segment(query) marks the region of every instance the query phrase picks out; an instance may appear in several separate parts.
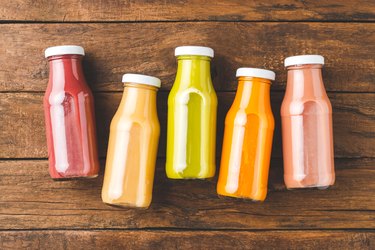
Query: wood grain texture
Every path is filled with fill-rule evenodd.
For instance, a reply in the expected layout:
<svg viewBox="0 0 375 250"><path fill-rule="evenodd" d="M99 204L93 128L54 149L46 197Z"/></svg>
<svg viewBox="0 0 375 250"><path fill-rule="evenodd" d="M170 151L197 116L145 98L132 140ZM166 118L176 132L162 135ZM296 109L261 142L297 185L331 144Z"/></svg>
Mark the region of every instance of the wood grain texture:
<svg viewBox="0 0 375 250"><path fill-rule="evenodd" d="M218 199L216 192L216 178L210 181L178 181L168 180L165 176L164 161L160 160L157 165L152 205L148 210L124 209L108 206L102 203L100 197L103 172L98 178L85 181L55 182L49 178L47 160L9 161L0 161L0 188L2 193L0 197L0 230L15 229L134 229L160 228L181 229L314 229L375 228L375 159L336 159L336 183L332 188L325 190L303 190L287 191L284 186L281 160L272 160L271 166L268 197L264 203L256 203L234 199Z"/></svg>
<svg viewBox="0 0 375 250"><path fill-rule="evenodd" d="M299 249L354 249L369 250L375 248L375 233L372 231L301 231L263 231L259 232L213 231L171 231L165 230L157 231L153 230L143 231L50 231L35 231L31 232L23 231L18 231L0 232L0 248L5 250L24 249L48 249L53 245L55 250L64 249L75 249L73 250L86 249L89 245L91 249L199 249Z"/></svg>
<svg viewBox="0 0 375 250"><path fill-rule="evenodd" d="M375 1L371 0L302 0L273 0L255 1L221 0L216 1L182 0L177 1L79 0L56 1L2 0L0 11L0 249L231 249L375 249ZM100 157L105 157L109 123L119 103L123 87L120 81L122 74L130 72L154 75L161 78L163 85L157 101L162 130L159 151L160 158L165 156L167 93L173 84L176 67L173 49L181 45L200 45L213 47L216 55L212 62L212 78L219 97L217 152L219 161L224 117L233 100L237 84L234 76L236 68L244 66L272 69L277 73L277 78L272 87L272 105L276 121L276 128L270 172L268 197L264 203L254 203L241 200L218 198L216 194L216 178L208 181L175 181L166 179L163 158L157 161L153 202L149 210L121 209L103 204L100 197L105 159L101 160L101 172L98 178L84 181L54 182L49 178L42 101L48 78L48 65L42 53L46 47L63 44L76 44L84 46L87 54L84 61L85 74L95 94ZM323 70L324 81L334 109L334 128L336 184L328 190L301 190L287 191L283 183L279 111L286 80L286 71L283 66L283 59L289 55L317 53L326 57L326 64Z"/></svg>
<svg viewBox="0 0 375 250"><path fill-rule="evenodd" d="M55 21L59 22L74 21L166 21L177 20L181 21L192 20L212 20L235 21L259 21L263 20L272 21L284 20L289 21L309 20L320 21L324 21L328 20L333 21L375 21L375 5L373 1L369 0L359 0L355 1L337 0L333 2L318 0L291 1L285 0L247 1L230 0L210 1L206 0L202 1L196 0L168 1L157 1L99 0L91 1L85 0L73 1L75 0L59 1L50 1L8 0L4 0L2 4L0 15L0 20L19 21Z"/></svg>
<svg viewBox="0 0 375 250"><path fill-rule="evenodd" d="M122 91L121 77L124 72L142 73L161 77L163 90L169 90L173 83L176 70L176 64L174 56L174 48L181 45L205 45L214 48L216 54L212 64L213 82L217 91L232 91L236 89L235 69L245 66L271 69L277 72L277 78L272 88L276 90L284 89L286 80L286 71L283 65L283 59L287 56L299 54L321 54L326 57L326 65L324 69L324 81L328 91L375 92L375 23L257 23L211 22L166 23L149 23L51 24L2 24L0 31L0 66L0 91L33 91L44 92L48 81L48 65L43 53L44 49L49 46L65 44L76 44L84 46L86 50L85 68L87 79L94 91Z"/></svg>
<svg viewBox="0 0 375 250"><path fill-rule="evenodd" d="M0 148L0 158L47 158L43 107L42 103L43 93L0 93L0 112L1 116L0 125ZM375 94L329 93L333 109L335 157L375 157ZM106 156L109 125L120 102L122 93L95 93L99 152L102 157ZM220 156L223 130L225 116L233 101L235 92L218 93L219 105L218 109L217 156ZM273 149L273 157L281 157L280 115L279 110L284 93L277 92L271 94L271 102L276 122ZM161 132L158 156L165 157L166 140L167 102L168 93L163 92L158 94L158 111L161 124Z"/></svg>

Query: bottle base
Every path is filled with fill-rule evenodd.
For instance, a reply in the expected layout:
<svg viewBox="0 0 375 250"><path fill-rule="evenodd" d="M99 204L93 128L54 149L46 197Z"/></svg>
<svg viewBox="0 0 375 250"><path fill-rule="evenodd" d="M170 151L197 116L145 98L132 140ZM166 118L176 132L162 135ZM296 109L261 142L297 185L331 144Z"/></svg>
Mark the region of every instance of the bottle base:
<svg viewBox="0 0 375 250"><path fill-rule="evenodd" d="M109 206L119 208L129 208L134 209L145 210L149 208L149 206L141 207L135 205L130 203L114 203L102 202Z"/></svg>
<svg viewBox="0 0 375 250"><path fill-rule="evenodd" d="M215 177L215 173L211 174L203 175L187 175L183 173L168 173L167 171L166 175L168 179L172 179L179 180L183 179L188 180L206 180L213 179Z"/></svg>
<svg viewBox="0 0 375 250"><path fill-rule="evenodd" d="M299 186L291 187L287 187L287 190L292 190L307 189L312 189L325 190L329 188L334 185L321 185L321 186L316 185L313 185L309 186Z"/></svg>
<svg viewBox="0 0 375 250"><path fill-rule="evenodd" d="M215 173L216 165L210 165L210 167L203 167L199 169L204 169L207 171L195 171L193 170L198 170L193 166L188 166L182 171L178 171L172 167L170 167L167 163L166 165L166 175L168 179L191 179L193 180L198 179L202 180L211 179L215 177Z"/></svg>
<svg viewBox="0 0 375 250"><path fill-rule="evenodd" d="M61 177L52 177L51 176L52 180L57 181L65 181L76 180L89 179L93 179L99 176L98 175L97 173L96 175L84 176L77 176Z"/></svg>
<svg viewBox="0 0 375 250"><path fill-rule="evenodd" d="M285 185L288 190L293 189L312 189L317 188L315 189L323 190L329 188L329 187L334 185L335 181L335 174L332 174L328 173L330 174L325 174L320 176L318 175L312 175L304 176L306 175L301 176L295 175L294 176L290 175L284 175L284 181Z"/></svg>
<svg viewBox="0 0 375 250"><path fill-rule="evenodd" d="M218 194L218 196L220 199L229 200L241 200L246 202L250 201L254 203L261 203L266 199L256 199L244 196L238 196L222 194Z"/></svg>
<svg viewBox="0 0 375 250"><path fill-rule="evenodd" d="M218 193L218 196L220 199L235 200L233 199L247 201L251 201L255 203L259 203L263 202L266 198L264 195L264 199L257 199L253 197L244 196L240 196L232 194L222 194Z"/></svg>
<svg viewBox="0 0 375 250"><path fill-rule="evenodd" d="M168 179L177 180L210 180L214 178L214 176L210 177L185 177L181 176L183 177L177 176L179 177L175 176L171 176L173 177L167 176Z"/></svg>

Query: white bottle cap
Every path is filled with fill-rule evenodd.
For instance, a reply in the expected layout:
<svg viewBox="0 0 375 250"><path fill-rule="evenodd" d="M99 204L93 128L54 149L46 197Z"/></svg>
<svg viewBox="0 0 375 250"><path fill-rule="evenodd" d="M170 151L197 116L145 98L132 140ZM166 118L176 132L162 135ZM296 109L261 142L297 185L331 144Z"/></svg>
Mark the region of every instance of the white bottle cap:
<svg viewBox="0 0 375 250"><path fill-rule="evenodd" d="M46 58L52 56L61 55L65 55L69 54L74 55L85 55L84 48L80 46L72 45L64 45L62 46L58 46L50 47L45 50L45 56Z"/></svg>
<svg viewBox="0 0 375 250"><path fill-rule="evenodd" d="M240 76L251 77L256 77L263 78L271 80L275 80L275 73L272 71L263 69L253 68L238 68L236 72L236 77L242 77Z"/></svg>
<svg viewBox="0 0 375 250"><path fill-rule="evenodd" d="M175 48L175 56L188 55L207 56L213 58L214 56L214 51L212 48L200 46L182 46Z"/></svg>
<svg viewBox="0 0 375 250"><path fill-rule="evenodd" d="M134 83L147 85L152 86L159 88L161 87L161 83L160 79L155 77L139 74L132 74L128 73L123 75L122 80L123 83Z"/></svg>
<svg viewBox="0 0 375 250"><path fill-rule="evenodd" d="M299 56L295 56L287 57L284 61L285 68L286 67L294 65L314 64L319 64L324 65L324 57L320 55L297 55Z"/></svg>

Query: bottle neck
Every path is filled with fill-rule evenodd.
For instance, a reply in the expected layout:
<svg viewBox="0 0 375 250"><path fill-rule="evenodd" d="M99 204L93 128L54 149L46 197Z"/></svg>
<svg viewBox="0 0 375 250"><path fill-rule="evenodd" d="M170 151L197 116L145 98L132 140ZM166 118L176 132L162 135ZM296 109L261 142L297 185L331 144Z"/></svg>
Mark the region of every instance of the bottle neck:
<svg viewBox="0 0 375 250"><path fill-rule="evenodd" d="M83 70L82 63L82 55L62 55L60 56L53 56L48 58L50 71L49 76L49 83L53 85L53 87L67 87L71 85L85 85L86 83Z"/></svg>
<svg viewBox="0 0 375 250"><path fill-rule="evenodd" d="M255 109L261 111L266 111L270 106L270 91L271 81L267 79L252 77L238 77L238 86L234 102L234 106L235 105L242 109Z"/></svg>
<svg viewBox="0 0 375 250"><path fill-rule="evenodd" d="M286 90L286 95L289 95L294 98L311 97L321 97L326 96L325 88L323 83L322 74L322 65L314 64L310 64L312 65L308 65L292 66L288 67L287 85Z"/></svg>
<svg viewBox="0 0 375 250"><path fill-rule="evenodd" d="M178 56L177 59L178 65L176 77L175 82L175 86L185 88L194 87L203 91L213 87L211 78L210 69L210 64L211 58L206 56Z"/></svg>
<svg viewBox="0 0 375 250"><path fill-rule="evenodd" d="M142 116L148 116L150 112L151 112L156 114L157 110L157 105L156 100L158 88L151 86L142 84L132 83L125 83L124 88L123 95L120 106L124 109L121 111L128 114L132 114L136 113Z"/></svg>

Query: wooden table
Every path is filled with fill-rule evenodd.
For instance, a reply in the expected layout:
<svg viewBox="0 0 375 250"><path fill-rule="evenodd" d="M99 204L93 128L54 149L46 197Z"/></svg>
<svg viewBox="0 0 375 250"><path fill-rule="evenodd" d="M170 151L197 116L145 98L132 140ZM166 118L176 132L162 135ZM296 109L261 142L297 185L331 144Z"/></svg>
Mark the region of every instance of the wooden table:
<svg viewBox="0 0 375 250"><path fill-rule="evenodd" d="M292 0L246 1L200 1L196 0L176 1L89 1L83 0L49 1L3 0L0 9L0 192L0 249L28 248L33 249L74 249L141 248L150 249L173 248L204 249L215 248L298 249L302 248L339 249L375 249L375 0L350 1L346 0L332 1L318 0L296 1ZM160 76L163 86L158 97L158 110L162 128L152 207L148 210L120 209L107 206L100 201L103 170L99 178L87 181L53 182L48 175L42 99L48 79L48 66L43 54L45 47L63 44L83 45L87 53L84 63L87 78L95 94L100 157L104 166L108 134L108 125L119 103L123 87L120 81L123 73L132 72ZM236 88L235 69L241 66L259 67L275 70L278 77L272 87L272 105L276 120L276 127L267 200L263 203L255 203L217 197L215 190L216 179L209 181L172 181L166 179L164 170L167 96L173 83L176 67L173 49L180 45L205 45L214 48L215 54L212 64L212 74L219 101L217 153L219 163L224 117L233 100ZM316 53L325 56L324 81L333 106L334 131L337 181L329 190L307 190L287 191L283 185L279 110L285 87L286 77L283 60L287 55Z"/></svg>

